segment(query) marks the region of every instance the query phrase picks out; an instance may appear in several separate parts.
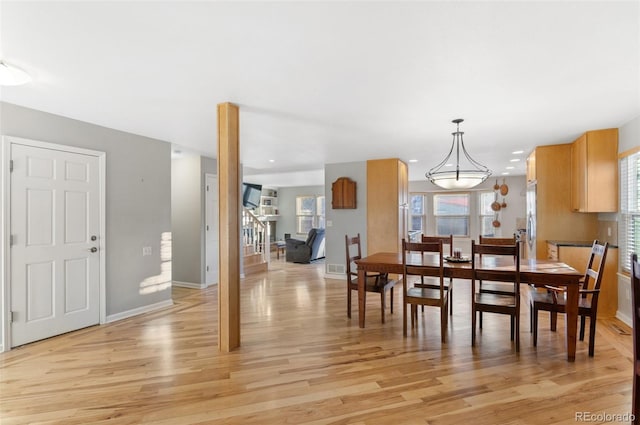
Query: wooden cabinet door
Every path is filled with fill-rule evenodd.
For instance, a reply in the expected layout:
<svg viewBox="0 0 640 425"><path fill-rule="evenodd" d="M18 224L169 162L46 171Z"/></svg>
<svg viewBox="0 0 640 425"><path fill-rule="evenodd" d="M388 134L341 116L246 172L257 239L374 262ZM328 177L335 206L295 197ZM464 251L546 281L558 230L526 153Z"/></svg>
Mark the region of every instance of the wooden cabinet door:
<svg viewBox="0 0 640 425"><path fill-rule="evenodd" d="M528 183L533 182L536 180L536 151L534 150L529 156L526 161L526 175L527 181Z"/></svg>
<svg viewBox="0 0 640 425"><path fill-rule="evenodd" d="M587 208L586 203L586 199L587 155L587 140L586 133L572 143L571 148L571 207L573 211L584 212Z"/></svg>

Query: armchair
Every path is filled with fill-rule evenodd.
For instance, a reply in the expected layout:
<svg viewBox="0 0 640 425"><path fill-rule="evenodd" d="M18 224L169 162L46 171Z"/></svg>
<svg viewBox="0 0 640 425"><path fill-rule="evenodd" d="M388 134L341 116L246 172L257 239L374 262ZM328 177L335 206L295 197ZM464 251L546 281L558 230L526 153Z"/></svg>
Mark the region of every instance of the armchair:
<svg viewBox="0 0 640 425"><path fill-rule="evenodd" d="M309 232L306 241L289 238L285 240L286 244L286 262L306 263L321 258L325 258L325 230L312 228Z"/></svg>

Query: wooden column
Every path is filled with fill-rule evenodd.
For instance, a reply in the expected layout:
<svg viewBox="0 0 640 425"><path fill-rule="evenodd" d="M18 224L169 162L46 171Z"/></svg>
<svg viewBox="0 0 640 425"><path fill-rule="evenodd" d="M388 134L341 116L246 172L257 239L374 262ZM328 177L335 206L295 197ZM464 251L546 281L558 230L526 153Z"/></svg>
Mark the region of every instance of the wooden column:
<svg viewBox="0 0 640 425"><path fill-rule="evenodd" d="M218 346L220 351L228 352L240 346L240 196L240 160L239 137L239 107L228 102L217 105L218 125L218 140L217 161L219 188L219 270L218 297Z"/></svg>

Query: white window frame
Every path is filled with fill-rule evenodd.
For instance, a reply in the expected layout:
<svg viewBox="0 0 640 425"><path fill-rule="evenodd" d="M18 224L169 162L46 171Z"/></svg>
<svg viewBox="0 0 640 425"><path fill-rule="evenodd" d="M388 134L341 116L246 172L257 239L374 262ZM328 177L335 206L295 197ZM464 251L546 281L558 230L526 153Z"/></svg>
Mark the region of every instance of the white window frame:
<svg viewBox="0 0 640 425"><path fill-rule="evenodd" d="M301 224L305 221L311 218L311 228L321 228L325 228L325 195L301 195L296 197L296 233L300 235L306 235L310 229L307 229ZM301 210L302 200L305 198L314 198L313 207L311 210Z"/></svg>
<svg viewBox="0 0 640 425"><path fill-rule="evenodd" d="M496 212L490 209L490 205L488 210L483 210L483 197L490 197L491 201L492 202L496 200L494 191L480 191L477 196L478 204L478 215L479 219L478 226L478 232L477 232L479 236L485 236L496 237L497 233L496 228L491 225L492 233L483 233L483 223L486 218L490 218L492 223L496 216Z"/></svg>
<svg viewBox="0 0 640 425"><path fill-rule="evenodd" d="M427 210L428 212L427 203L427 194L423 193L410 193L410 205L412 205L412 197L422 197L422 214L413 214L413 209L414 208L410 207L409 214L409 221L410 219L409 227L409 231L418 231L423 234L427 234ZM414 217L420 217L421 229L414 229L412 226L414 221Z"/></svg>
<svg viewBox="0 0 640 425"><path fill-rule="evenodd" d="M620 225L622 228L620 233L621 239L619 242L619 247L621 251L620 260L620 267L622 271L630 274L630 257L632 253L637 253L640 248L640 148L620 158L619 162L620 176Z"/></svg>
<svg viewBox="0 0 640 425"><path fill-rule="evenodd" d="M453 233L454 238L455 237L469 238L471 233L471 196L470 192L457 192L453 193L442 193L434 194L433 199L433 213L435 222L434 227L435 234L438 236L447 236L451 233L439 234L438 229L438 222L440 218L466 218L467 225L466 228L466 234L457 234ZM437 214L438 197L442 197L453 196L463 196L467 198L467 207L468 209L467 214Z"/></svg>

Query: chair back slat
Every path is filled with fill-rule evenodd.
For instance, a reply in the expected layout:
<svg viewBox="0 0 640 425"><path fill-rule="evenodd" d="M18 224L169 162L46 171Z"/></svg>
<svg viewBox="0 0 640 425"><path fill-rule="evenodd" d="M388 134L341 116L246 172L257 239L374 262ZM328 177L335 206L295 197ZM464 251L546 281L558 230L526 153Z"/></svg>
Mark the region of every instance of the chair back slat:
<svg viewBox="0 0 640 425"><path fill-rule="evenodd" d="M605 263L608 250L608 243L601 244L598 240L594 240L584 277L583 289L591 290L590 289L598 291L600 288L604 272ZM593 297L594 301L592 302L597 302L597 297ZM590 285L591 281L593 281L593 286Z"/></svg>
<svg viewBox="0 0 640 425"><path fill-rule="evenodd" d="M520 265L519 244L507 245L493 245L477 244L472 239L472 267L474 280L487 281L500 281L513 282L514 286L514 293L519 295L520 289ZM514 269L512 272L506 272L503 270L499 272L489 269L482 269L482 255L512 257L513 261ZM476 259L476 254L478 257L478 262Z"/></svg>
<svg viewBox="0 0 640 425"><path fill-rule="evenodd" d="M448 236L434 236L422 235L421 240L423 243L436 242L441 241L443 245L448 245L449 249L449 256L453 256L453 235L451 234Z"/></svg>
<svg viewBox="0 0 640 425"><path fill-rule="evenodd" d="M361 240L359 232L356 236L350 237L345 234L346 257L346 272L347 278L349 283L352 283L352 279L357 276L357 273L353 267L352 269L352 265L355 265L355 261L361 259Z"/></svg>

